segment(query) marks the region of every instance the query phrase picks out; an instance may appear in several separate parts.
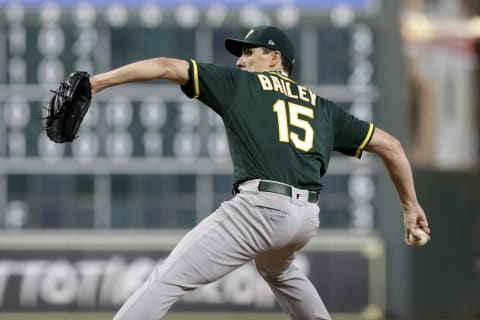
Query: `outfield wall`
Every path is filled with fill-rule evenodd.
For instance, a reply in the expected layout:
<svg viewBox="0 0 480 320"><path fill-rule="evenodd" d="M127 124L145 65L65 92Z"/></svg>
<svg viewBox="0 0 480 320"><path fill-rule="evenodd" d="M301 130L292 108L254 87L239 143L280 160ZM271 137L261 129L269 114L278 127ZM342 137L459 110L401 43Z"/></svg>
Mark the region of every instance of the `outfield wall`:
<svg viewBox="0 0 480 320"><path fill-rule="evenodd" d="M173 246L181 238L182 232L134 232L56 233L40 232L0 233L0 319L56 319L108 319L134 290L144 281L155 265L165 259ZM296 263L309 277L317 288L330 311L336 316L354 319L383 319L385 312L385 250L381 240L374 236L324 232L321 236L316 237L302 252L298 253ZM281 311L268 287L251 264L247 264L219 281L196 290L179 301L170 312L172 319L185 318L185 312L196 314L195 319L215 313L215 319L228 319L233 314L244 314L243 320L262 314L262 319L281 318Z"/></svg>

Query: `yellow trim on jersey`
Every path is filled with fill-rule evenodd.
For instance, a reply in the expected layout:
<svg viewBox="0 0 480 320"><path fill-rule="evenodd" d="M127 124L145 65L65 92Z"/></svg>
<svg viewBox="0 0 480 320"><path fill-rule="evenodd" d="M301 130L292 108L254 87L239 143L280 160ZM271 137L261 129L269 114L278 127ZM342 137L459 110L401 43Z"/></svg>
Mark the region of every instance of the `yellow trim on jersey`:
<svg viewBox="0 0 480 320"><path fill-rule="evenodd" d="M293 83L298 84L298 83L286 76L285 76L278 72L272 71L267 71L270 73L280 77L285 80L289 80L288 81Z"/></svg>
<svg viewBox="0 0 480 320"><path fill-rule="evenodd" d="M364 139L360 145L357 149L355 155L355 157L359 158L363 150L371 139L372 136L375 128L373 124L371 123L370 122L369 127L367 134Z"/></svg>
<svg viewBox="0 0 480 320"><path fill-rule="evenodd" d="M193 68L193 77L194 89L195 93L194 98L198 98L200 94L199 82L198 75L198 68L197 64L195 60L191 59L192 64Z"/></svg>

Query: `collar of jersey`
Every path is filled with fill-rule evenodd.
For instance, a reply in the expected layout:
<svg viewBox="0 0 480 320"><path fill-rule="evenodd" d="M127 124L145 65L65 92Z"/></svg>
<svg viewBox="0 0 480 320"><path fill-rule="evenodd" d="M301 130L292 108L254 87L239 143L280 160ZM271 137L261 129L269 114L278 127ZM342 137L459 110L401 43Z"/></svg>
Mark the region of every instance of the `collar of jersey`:
<svg viewBox="0 0 480 320"><path fill-rule="evenodd" d="M283 79L289 81L293 83L297 83L296 82L289 78L284 71L280 70L276 70L278 71L266 71L268 72L276 75L281 77Z"/></svg>

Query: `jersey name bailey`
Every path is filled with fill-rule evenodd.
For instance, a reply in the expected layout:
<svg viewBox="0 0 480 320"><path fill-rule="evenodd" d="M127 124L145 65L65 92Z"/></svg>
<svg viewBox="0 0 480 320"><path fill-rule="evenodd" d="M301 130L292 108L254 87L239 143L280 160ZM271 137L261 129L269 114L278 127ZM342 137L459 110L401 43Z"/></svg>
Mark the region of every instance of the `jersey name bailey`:
<svg viewBox="0 0 480 320"><path fill-rule="evenodd" d="M291 98L298 99L309 103L313 106L316 106L316 94L312 91L302 86L295 83L290 80L285 80L279 76L272 74L267 75L263 74L256 74L259 80L263 90L267 91L271 91L271 90L279 92ZM297 88L296 92L292 92L292 84Z"/></svg>

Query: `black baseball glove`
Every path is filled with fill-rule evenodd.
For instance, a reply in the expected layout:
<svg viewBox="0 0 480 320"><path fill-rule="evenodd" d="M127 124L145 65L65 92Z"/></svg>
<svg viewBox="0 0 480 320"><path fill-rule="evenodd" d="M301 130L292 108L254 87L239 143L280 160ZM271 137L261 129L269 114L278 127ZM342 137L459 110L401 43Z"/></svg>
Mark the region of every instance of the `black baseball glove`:
<svg viewBox="0 0 480 320"><path fill-rule="evenodd" d="M57 90L51 90L54 94L50 100L46 108L48 113L46 117L46 132L48 137L53 141L57 143L72 142L76 137L81 123L90 106L92 95L91 97L90 75L84 71L75 71L68 76L59 86Z"/></svg>

